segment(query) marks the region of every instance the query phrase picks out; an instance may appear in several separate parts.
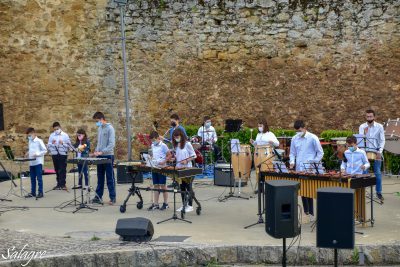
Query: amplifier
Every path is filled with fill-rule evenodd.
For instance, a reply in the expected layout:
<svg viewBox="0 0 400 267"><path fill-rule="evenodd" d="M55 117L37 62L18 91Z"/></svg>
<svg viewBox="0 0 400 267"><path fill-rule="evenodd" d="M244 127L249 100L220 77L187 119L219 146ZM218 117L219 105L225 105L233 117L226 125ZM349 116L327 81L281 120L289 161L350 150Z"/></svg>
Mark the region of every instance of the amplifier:
<svg viewBox="0 0 400 267"><path fill-rule="evenodd" d="M235 183L233 170L230 165L230 164L223 163L221 164L216 164L214 167L214 185L221 186L225 186L227 187L235 185L235 186L239 186L239 180ZM247 181L242 181L241 183L241 187L247 185Z"/></svg>
<svg viewBox="0 0 400 267"><path fill-rule="evenodd" d="M143 173L141 172L137 172L133 174L131 174L127 173L130 168L132 168L132 166L120 164L117 164L117 184L121 184L132 183L132 177L135 177L135 183L143 183Z"/></svg>

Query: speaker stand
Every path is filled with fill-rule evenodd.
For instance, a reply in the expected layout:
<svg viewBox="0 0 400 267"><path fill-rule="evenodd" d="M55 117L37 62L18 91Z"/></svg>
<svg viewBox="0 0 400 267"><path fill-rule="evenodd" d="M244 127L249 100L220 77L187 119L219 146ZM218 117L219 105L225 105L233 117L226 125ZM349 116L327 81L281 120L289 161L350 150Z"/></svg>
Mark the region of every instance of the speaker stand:
<svg viewBox="0 0 400 267"><path fill-rule="evenodd" d="M286 255L286 238L283 238L283 250L282 265L284 267L286 267L286 260L287 262Z"/></svg>
<svg viewBox="0 0 400 267"><path fill-rule="evenodd" d="M334 266L337 267L338 265L338 253L336 247L334 250Z"/></svg>
<svg viewBox="0 0 400 267"><path fill-rule="evenodd" d="M260 224L264 224L263 213L262 211L264 210L264 200L262 201L260 200L264 197L260 194L262 193L264 194L265 187L264 185L264 181L261 181L261 175L259 171L258 188L257 192L258 198L258 220L257 222L250 225L244 227L244 229L247 229L256 225Z"/></svg>

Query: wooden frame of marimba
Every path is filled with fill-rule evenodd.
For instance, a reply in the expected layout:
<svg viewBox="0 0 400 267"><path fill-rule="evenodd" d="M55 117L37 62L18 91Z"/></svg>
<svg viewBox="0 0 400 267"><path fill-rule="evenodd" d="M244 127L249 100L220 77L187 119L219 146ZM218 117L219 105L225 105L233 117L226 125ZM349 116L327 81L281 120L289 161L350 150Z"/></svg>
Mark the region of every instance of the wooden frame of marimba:
<svg viewBox="0 0 400 267"><path fill-rule="evenodd" d="M302 196L315 199L317 198L317 189L325 187L337 187L350 188L355 190L355 199L354 212L355 218L364 228L369 221L372 227L374 226L373 209L373 198L370 202L371 218L367 220L366 207L367 202L366 199L366 188L370 186L371 194L371 199L373 195L373 187L376 183L376 178L373 176L351 177L343 176L338 177L325 175L290 173L281 173L269 171L259 173L261 178L266 182L269 180L286 180L295 181L300 183L299 196Z"/></svg>

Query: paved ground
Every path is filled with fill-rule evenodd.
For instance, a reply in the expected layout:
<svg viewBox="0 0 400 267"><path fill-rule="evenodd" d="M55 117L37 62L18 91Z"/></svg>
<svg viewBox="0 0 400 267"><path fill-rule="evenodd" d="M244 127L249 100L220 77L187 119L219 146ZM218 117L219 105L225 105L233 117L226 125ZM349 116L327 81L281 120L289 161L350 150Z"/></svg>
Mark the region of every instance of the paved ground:
<svg viewBox="0 0 400 267"><path fill-rule="evenodd" d="M197 216L195 212L188 213L187 219L192 221L192 224L176 221L172 221L159 225L155 222L168 218L172 215L172 209L165 211L147 211L146 209L150 203L150 192L142 192L145 200L145 206L141 211L136 208L137 197L131 199L126 213L120 214L119 206L127 194L129 185L117 185L117 205L113 206L107 205L96 207L99 211L91 212L84 211L72 214L76 207L71 206L61 210L56 207L74 197L73 192L57 191L51 191L45 194L45 198L39 200L31 199L22 199L14 196L10 197L13 202L1 202L0 211L8 210L11 206L16 207L27 207L23 209L3 213L0 217L0 228L45 235L89 239L95 235L103 239L118 239L114 232L118 218L143 217L149 218L154 223L155 233L153 239L162 236L189 236L184 243L217 244L231 244L266 245L281 244L281 240L269 237L266 233L263 225L258 225L248 229L244 229L245 226L257 221L257 201L250 184L244 188L242 195L250 196L250 200L236 199L230 199L225 202L219 202L218 197L226 195L230 189L223 187L213 186L211 180L196 180L194 189L203 207L201 216ZM376 222L375 227L362 228L357 226L357 230L364 233L356 235L356 244L390 244L400 239L400 212L399 208L400 197L395 193L400 191L400 180L396 178L384 178L384 187L385 204L381 206L375 205L375 214ZM315 245L315 232L311 232L310 223L304 223L302 227L302 235L301 244L306 245ZM55 176L44 176L45 189L48 190L55 185ZM9 189L9 182L2 182L0 186L0 194L6 193ZM73 183L73 174L69 174L67 183L70 187ZM29 179L23 181L25 188L30 189ZM170 206L172 207L172 195L170 195ZM104 199L108 201L107 190ZM178 194L177 198L180 203L180 198Z"/></svg>

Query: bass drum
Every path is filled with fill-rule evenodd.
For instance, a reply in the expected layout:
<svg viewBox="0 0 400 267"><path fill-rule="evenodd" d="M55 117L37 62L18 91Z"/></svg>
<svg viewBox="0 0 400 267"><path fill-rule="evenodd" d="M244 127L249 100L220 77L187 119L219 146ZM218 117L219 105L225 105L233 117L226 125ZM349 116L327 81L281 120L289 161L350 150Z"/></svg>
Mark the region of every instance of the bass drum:
<svg viewBox="0 0 400 267"><path fill-rule="evenodd" d="M390 119L385 123L384 127L385 131L385 145L384 149L389 152L395 154L400 154L400 119L394 120L390 120Z"/></svg>
<svg viewBox="0 0 400 267"><path fill-rule="evenodd" d="M199 164L203 164L203 156L201 152L197 149L194 150L196 155L195 163Z"/></svg>

